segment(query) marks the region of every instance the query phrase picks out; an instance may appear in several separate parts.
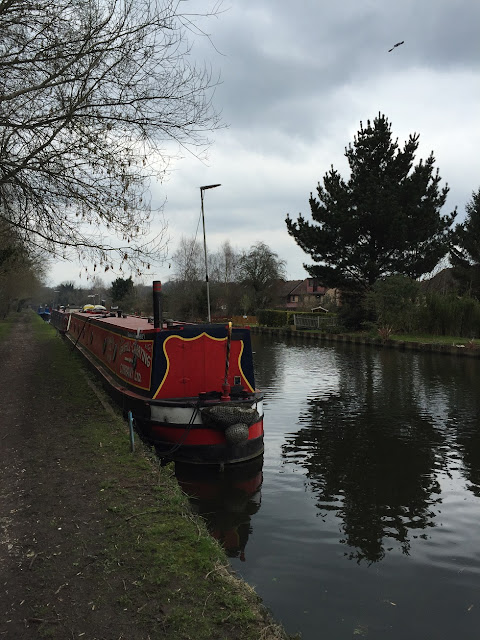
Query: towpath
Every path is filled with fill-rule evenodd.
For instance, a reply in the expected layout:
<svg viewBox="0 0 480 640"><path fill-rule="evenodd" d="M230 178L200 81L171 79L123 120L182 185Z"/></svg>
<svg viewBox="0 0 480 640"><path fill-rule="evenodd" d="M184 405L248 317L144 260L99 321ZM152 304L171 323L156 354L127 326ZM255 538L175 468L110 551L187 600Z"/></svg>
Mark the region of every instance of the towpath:
<svg viewBox="0 0 480 640"><path fill-rule="evenodd" d="M100 479L73 462L77 453L67 424L79 426L81 416L70 415L66 401L50 384L50 370L53 365L47 343L34 338L31 322L21 314L8 340L0 344L0 388L2 392L0 434L0 599L1 605L0 638L23 639L44 637L73 638L128 638L145 637L129 627L128 620L118 621L118 604L111 610L118 593L111 593L96 615L94 602L97 598L98 579L86 580L85 565L97 556L101 542L104 510L95 499ZM79 546L85 550L82 566L72 567L72 555L78 555Z"/></svg>

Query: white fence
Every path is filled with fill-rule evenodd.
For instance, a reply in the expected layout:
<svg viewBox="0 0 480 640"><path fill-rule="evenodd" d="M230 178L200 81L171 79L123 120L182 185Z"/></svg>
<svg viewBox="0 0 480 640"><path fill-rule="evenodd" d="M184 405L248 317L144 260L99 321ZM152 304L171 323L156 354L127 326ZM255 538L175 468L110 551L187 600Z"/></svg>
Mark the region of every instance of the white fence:
<svg viewBox="0 0 480 640"><path fill-rule="evenodd" d="M328 331L328 328L335 327L337 323L337 319L335 316L315 314L315 315L294 314L294 324L297 329L315 329Z"/></svg>

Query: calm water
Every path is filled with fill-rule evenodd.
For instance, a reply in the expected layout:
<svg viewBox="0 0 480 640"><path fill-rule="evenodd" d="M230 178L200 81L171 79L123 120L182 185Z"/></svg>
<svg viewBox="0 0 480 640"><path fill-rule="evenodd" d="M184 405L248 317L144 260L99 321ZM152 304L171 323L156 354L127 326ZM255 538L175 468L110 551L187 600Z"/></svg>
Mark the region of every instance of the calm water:
<svg viewBox="0 0 480 640"><path fill-rule="evenodd" d="M349 345L314 346L261 336L254 336L257 385L265 391L265 458L260 461L229 473L220 482L217 474L201 478L178 472L185 489L196 496L191 503L206 519L212 534L224 543L235 570L253 585L276 617L290 633L301 631L303 640L364 638L388 640L478 639L480 629L480 361L429 354L415 354Z"/></svg>

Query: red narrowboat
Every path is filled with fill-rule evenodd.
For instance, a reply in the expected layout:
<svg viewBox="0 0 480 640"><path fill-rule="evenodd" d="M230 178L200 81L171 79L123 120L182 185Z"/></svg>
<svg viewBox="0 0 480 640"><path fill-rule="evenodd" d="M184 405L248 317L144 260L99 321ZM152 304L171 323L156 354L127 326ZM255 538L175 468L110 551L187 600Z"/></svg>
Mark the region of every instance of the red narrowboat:
<svg viewBox="0 0 480 640"><path fill-rule="evenodd" d="M232 327L231 323L194 324L162 320L161 299L161 283L153 282L153 319L108 312L89 313L52 310L51 323L66 336L101 376L111 394L121 405L125 414L131 411L138 430L155 445L160 456L193 463L212 464L234 463L252 459L263 453L263 394L256 389L249 327Z"/></svg>

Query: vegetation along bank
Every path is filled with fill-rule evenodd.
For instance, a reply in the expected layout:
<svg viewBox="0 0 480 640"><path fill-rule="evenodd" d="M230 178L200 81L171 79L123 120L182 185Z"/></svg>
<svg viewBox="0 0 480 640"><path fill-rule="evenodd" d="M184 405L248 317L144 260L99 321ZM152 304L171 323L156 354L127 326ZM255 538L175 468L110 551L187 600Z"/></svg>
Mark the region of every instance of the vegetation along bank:
<svg viewBox="0 0 480 640"><path fill-rule="evenodd" d="M480 358L480 340L468 340L452 337L445 337L441 340L438 336L425 336L419 337L405 336L397 337L393 335L386 339L359 333L330 333L318 331L298 331L293 327L273 327L251 326L252 333L259 333L277 336L288 336L299 340L311 342L337 342L359 344L406 350L441 353L450 355Z"/></svg>

